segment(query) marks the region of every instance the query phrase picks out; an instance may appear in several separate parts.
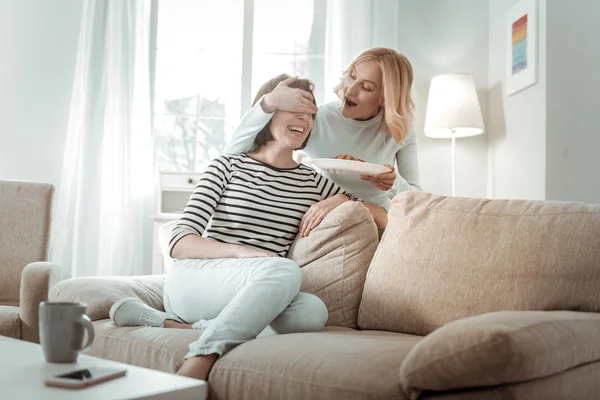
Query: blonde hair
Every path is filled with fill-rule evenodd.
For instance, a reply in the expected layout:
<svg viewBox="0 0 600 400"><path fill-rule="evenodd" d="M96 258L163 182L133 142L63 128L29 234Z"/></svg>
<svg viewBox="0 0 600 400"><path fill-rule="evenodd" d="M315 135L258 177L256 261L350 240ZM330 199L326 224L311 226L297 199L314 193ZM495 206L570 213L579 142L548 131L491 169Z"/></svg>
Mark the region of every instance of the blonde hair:
<svg viewBox="0 0 600 400"><path fill-rule="evenodd" d="M382 74L382 98L383 106L382 131L392 136L397 143L401 142L407 135L413 117L414 103L411 97L411 90L413 82L413 69L407 57L392 49L386 48L371 48L362 52L354 59L343 73L340 84L333 89L342 102L344 97L343 88L343 82L357 65L366 62L373 62L379 66Z"/></svg>

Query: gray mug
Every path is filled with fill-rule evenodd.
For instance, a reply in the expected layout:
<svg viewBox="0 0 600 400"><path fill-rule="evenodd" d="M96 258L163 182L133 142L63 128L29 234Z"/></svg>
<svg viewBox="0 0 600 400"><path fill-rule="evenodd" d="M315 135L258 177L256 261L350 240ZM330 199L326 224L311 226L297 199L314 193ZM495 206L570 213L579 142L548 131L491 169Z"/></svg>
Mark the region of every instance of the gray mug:
<svg viewBox="0 0 600 400"><path fill-rule="evenodd" d="M40 341L46 361L50 363L73 363L77 361L78 353L83 350L88 348L93 343L94 337L94 329L90 319L85 314L87 306L85 303L75 302L41 302L39 309L39 325ZM83 345L84 333L86 330L88 334L87 344Z"/></svg>

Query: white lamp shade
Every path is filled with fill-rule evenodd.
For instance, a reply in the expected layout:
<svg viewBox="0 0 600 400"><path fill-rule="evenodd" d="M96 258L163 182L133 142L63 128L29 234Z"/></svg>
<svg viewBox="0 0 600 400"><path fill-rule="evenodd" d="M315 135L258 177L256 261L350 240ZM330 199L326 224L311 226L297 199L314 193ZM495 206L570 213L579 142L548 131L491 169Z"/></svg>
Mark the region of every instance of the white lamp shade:
<svg viewBox="0 0 600 400"><path fill-rule="evenodd" d="M484 124L474 81L470 75L460 74L446 74L436 76L432 79L429 93L424 130L426 136L436 138L465 137L482 134L484 130Z"/></svg>

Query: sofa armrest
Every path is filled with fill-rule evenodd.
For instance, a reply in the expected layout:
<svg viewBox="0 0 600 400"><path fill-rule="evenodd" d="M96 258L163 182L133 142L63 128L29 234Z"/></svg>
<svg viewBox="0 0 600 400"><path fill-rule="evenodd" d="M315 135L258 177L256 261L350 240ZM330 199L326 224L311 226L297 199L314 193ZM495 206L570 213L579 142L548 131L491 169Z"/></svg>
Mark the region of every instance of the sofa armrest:
<svg viewBox="0 0 600 400"><path fill-rule="evenodd" d="M39 343L39 328L38 330L39 306L40 302L48 301L48 295L52 287L61 281L70 278L70 273L65 269L55 264L48 262L35 262L27 265L24 269L21 276L20 299L21 339L36 343Z"/></svg>
<svg viewBox="0 0 600 400"><path fill-rule="evenodd" d="M127 297L136 297L153 308L163 311L163 288L166 275L149 275L128 277L117 276L107 277L79 277L66 280L55 286L50 293L49 297L51 301L81 302L87 305L86 315L93 321L109 318L110 307L118 300Z"/></svg>
<svg viewBox="0 0 600 400"><path fill-rule="evenodd" d="M417 399L423 392L494 386L537 379L556 374L583 364L600 360L600 314L589 312L555 311L498 311L455 321L436 330L421 340L409 353L402 364L400 372L403 389L410 399Z"/></svg>

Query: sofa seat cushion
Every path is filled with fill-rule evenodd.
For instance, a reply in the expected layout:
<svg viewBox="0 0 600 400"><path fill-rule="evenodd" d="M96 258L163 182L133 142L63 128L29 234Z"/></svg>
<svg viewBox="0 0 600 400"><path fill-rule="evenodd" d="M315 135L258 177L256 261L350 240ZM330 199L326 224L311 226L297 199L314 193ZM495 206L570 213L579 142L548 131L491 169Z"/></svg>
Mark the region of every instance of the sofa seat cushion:
<svg viewBox="0 0 600 400"><path fill-rule="evenodd" d="M393 198L388 218L388 225L369 269L360 306L358 323L361 329L374 329L425 335L452 321L493 311L512 310L546 311L563 310L600 312L600 273L600 206L568 202L452 198L419 192L406 192Z"/></svg>
<svg viewBox="0 0 600 400"><path fill-rule="evenodd" d="M14 338L19 339L21 338L20 316L20 308L18 307L1 305L0 308L0 335Z"/></svg>
<svg viewBox="0 0 600 400"><path fill-rule="evenodd" d="M199 331L180 329L172 329L145 327L118 327L109 319L94 321L95 337L93 344L86 354L93 356L124 363L171 373L176 372L183 363L185 354L189 351L188 347L190 343L198 339L200 335Z"/></svg>
<svg viewBox="0 0 600 400"><path fill-rule="evenodd" d="M324 332L266 336L240 345L218 360L211 372L208 380L212 398L221 400L268 399L351 399L405 399L400 382L400 366L412 347L422 338L417 336L378 331L358 331L341 327L326 327ZM201 335L198 331L143 327L117 327L109 320L93 321L96 335L93 345L85 354L124 363L174 373L182 364L190 343L196 340Z"/></svg>
<svg viewBox="0 0 600 400"><path fill-rule="evenodd" d="M401 368L401 380L406 393L416 399L423 391L440 391L466 388L485 387L533 380L553 375L590 362L600 361L600 314L563 311L506 311L489 313L456 321L438 329L421 340L407 356Z"/></svg>
<svg viewBox="0 0 600 400"><path fill-rule="evenodd" d="M170 329L146 327L118 327L110 319L94 320L95 337L94 342L86 354L93 356L124 363L157 370L174 373L180 368L184 361L184 356L189 350L188 345L200 337L200 332L191 330L179 329ZM329 331L351 331L351 329L340 327L325 327ZM273 335L274 331L267 329L261 336Z"/></svg>
<svg viewBox="0 0 600 400"><path fill-rule="evenodd" d="M291 334L267 337L248 342L234 349L216 363L209 377L209 387L211 398L223 400L286 399L326 400L335 399L392 399L396 400L405 398L401 389L399 369L404 358L410 350L421 338L417 336L378 331L328 331L316 333Z"/></svg>

